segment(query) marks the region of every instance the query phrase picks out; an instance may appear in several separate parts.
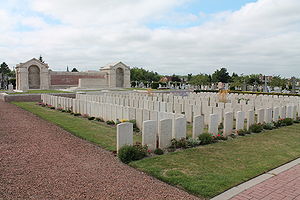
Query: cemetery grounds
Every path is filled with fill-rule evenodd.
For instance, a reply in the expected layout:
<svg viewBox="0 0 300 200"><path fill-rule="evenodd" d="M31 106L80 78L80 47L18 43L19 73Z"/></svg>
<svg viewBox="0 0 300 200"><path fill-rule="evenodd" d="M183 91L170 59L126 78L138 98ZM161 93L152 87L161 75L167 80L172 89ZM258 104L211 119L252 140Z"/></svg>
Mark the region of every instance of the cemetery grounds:
<svg viewBox="0 0 300 200"><path fill-rule="evenodd" d="M300 138L300 124L295 124L291 126L282 127L278 129L265 131L261 133L248 135L216 143L178 151L158 156L149 157L141 160L129 163L129 165L147 173L165 182L183 189L190 193L200 197L209 198L213 197L237 185L290 161L300 157L300 150L299 146ZM14 104L36 115L61 127L71 133L81 138L91 142L109 151L116 152L116 127L100 122L76 116L39 106L32 102L15 102ZM134 137L134 142L141 142L141 135L135 132ZM191 137L191 127L189 124L187 130L187 135Z"/></svg>

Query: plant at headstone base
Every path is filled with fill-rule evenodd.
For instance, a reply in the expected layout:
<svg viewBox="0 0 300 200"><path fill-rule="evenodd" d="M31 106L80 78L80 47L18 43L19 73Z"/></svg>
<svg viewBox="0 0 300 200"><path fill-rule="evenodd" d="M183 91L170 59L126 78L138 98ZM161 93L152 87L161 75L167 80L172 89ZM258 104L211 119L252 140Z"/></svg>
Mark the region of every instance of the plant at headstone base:
<svg viewBox="0 0 300 200"><path fill-rule="evenodd" d="M88 117L88 120L94 120L96 118L94 117Z"/></svg>
<svg viewBox="0 0 300 200"><path fill-rule="evenodd" d="M295 121L294 119L294 123L300 123L300 117L297 117Z"/></svg>
<svg viewBox="0 0 300 200"><path fill-rule="evenodd" d="M202 142L198 139L189 138L185 141L187 142L187 146L188 148L192 148L200 145L201 143Z"/></svg>
<svg viewBox="0 0 300 200"><path fill-rule="evenodd" d="M214 140L217 140L215 141L220 140L227 140L227 137L225 137L221 134L223 133L220 133L215 136L212 136Z"/></svg>
<svg viewBox="0 0 300 200"><path fill-rule="evenodd" d="M224 128L223 123L220 123L218 127L218 129L223 129Z"/></svg>
<svg viewBox="0 0 300 200"><path fill-rule="evenodd" d="M133 125L133 131L136 132L140 132L139 128L137 126L136 120L129 120L128 122L132 123Z"/></svg>
<svg viewBox="0 0 300 200"><path fill-rule="evenodd" d="M292 125L294 120L291 118L286 118L282 120L282 123L287 125L285 126L289 126Z"/></svg>
<svg viewBox="0 0 300 200"><path fill-rule="evenodd" d="M81 114L79 113L74 113L74 116L81 116Z"/></svg>
<svg viewBox="0 0 300 200"><path fill-rule="evenodd" d="M164 153L164 151L162 149L158 148L156 149L155 149L153 153L157 155L163 155Z"/></svg>
<svg viewBox="0 0 300 200"><path fill-rule="evenodd" d="M95 120L100 122L104 122L105 121L101 118L95 118Z"/></svg>
<svg viewBox="0 0 300 200"><path fill-rule="evenodd" d="M273 122L274 126L274 128L278 128L282 126L283 126L282 121L282 119L280 119L276 122Z"/></svg>
<svg viewBox="0 0 300 200"><path fill-rule="evenodd" d="M254 124L249 127L250 132L257 133L259 133L263 131L263 125L261 124Z"/></svg>
<svg viewBox="0 0 300 200"><path fill-rule="evenodd" d="M242 130L238 130L237 133L239 136L245 136L246 134L250 134L250 131L249 131L245 129L240 129Z"/></svg>
<svg viewBox="0 0 300 200"><path fill-rule="evenodd" d="M275 125L272 123L267 123L263 124L263 129L267 130L271 130L275 128Z"/></svg>
<svg viewBox="0 0 300 200"><path fill-rule="evenodd" d="M129 146L131 145L126 145L120 148L118 153L118 157L122 162L127 164L128 163L132 161L139 160L147 156L147 152L148 148L147 146L143 146L139 143L134 144L136 145Z"/></svg>
<svg viewBox="0 0 300 200"><path fill-rule="evenodd" d="M178 140L174 138L171 140L171 146L175 148L187 148L187 142L186 138L182 138Z"/></svg>
<svg viewBox="0 0 300 200"><path fill-rule="evenodd" d="M90 116L87 114L82 114L81 116L84 118L88 118Z"/></svg>
<svg viewBox="0 0 300 200"><path fill-rule="evenodd" d="M202 134L198 136L198 137L201 142L199 143L202 145L204 145L214 143L214 140L211 134L205 133Z"/></svg>
<svg viewBox="0 0 300 200"><path fill-rule="evenodd" d="M115 122L113 120L109 120L105 122L107 123L105 124L111 125L115 125Z"/></svg>
<svg viewBox="0 0 300 200"><path fill-rule="evenodd" d="M123 123L128 122L130 121L127 119L121 119L120 121Z"/></svg>

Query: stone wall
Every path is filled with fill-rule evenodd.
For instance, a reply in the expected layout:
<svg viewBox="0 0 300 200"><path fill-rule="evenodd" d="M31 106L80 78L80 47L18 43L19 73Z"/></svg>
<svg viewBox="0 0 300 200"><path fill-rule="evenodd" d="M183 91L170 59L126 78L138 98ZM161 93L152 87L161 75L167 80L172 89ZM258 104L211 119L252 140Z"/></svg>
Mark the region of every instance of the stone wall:
<svg viewBox="0 0 300 200"><path fill-rule="evenodd" d="M41 94L17 94L11 95L4 93L0 93L0 101L9 102L37 102L41 101ZM75 98L76 94L72 93L60 93L56 94L52 94L50 95L66 97L71 98Z"/></svg>

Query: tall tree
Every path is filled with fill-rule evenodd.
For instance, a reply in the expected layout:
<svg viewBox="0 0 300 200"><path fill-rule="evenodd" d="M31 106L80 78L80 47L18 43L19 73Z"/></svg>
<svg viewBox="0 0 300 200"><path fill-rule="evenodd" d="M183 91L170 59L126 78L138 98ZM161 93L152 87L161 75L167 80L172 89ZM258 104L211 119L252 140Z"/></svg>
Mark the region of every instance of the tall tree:
<svg viewBox="0 0 300 200"><path fill-rule="evenodd" d="M134 67L135 68L131 68L130 72L131 74L131 81L150 81L148 82L155 81L159 81L161 77L157 72L149 71L142 68L140 68Z"/></svg>
<svg viewBox="0 0 300 200"><path fill-rule="evenodd" d="M75 68L73 68L71 72L77 72L79 71Z"/></svg>
<svg viewBox="0 0 300 200"><path fill-rule="evenodd" d="M230 77L229 73L228 73L226 68L221 68L220 70L216 70L212 75L212 82L216 82L214 83L219 82L228 83L230 81Z"/></svg>
<svg viewBox="0 0 300 200"><path fill-rule="evenodd" d="M208 85L210 83L210 79L209 75L205 74L199 74L197 75L192 77L190 81L191 84L193 85L197 85L199 86L204 85Z"/></svg>
<svg viewBox="0 0 300 200"><path fill-rule="evenodd" d="M7 75L10 73L11 73L11 71L8 66L4 61L0 66L0 73Z"/></svg>

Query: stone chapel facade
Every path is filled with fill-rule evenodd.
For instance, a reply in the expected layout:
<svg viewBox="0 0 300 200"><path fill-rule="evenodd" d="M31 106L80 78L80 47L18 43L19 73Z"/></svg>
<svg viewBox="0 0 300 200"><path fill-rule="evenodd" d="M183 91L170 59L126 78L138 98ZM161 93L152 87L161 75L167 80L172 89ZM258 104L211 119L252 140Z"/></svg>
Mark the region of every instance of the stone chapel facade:
<svg viewBox="0 0 300 200"><path fill-rule="evenodd" d="M71 87L88 88L130 88L130 68L124 64L125 63L120 62L103 67L98 71L76 72L68 72L54 71L50 70L48 64L44 63L37 59L34 58L24 63L21 63L16 66L16 89L19 90L26 91L30 89L39 89L43 90L54 89L62 89Z"/></svg>

